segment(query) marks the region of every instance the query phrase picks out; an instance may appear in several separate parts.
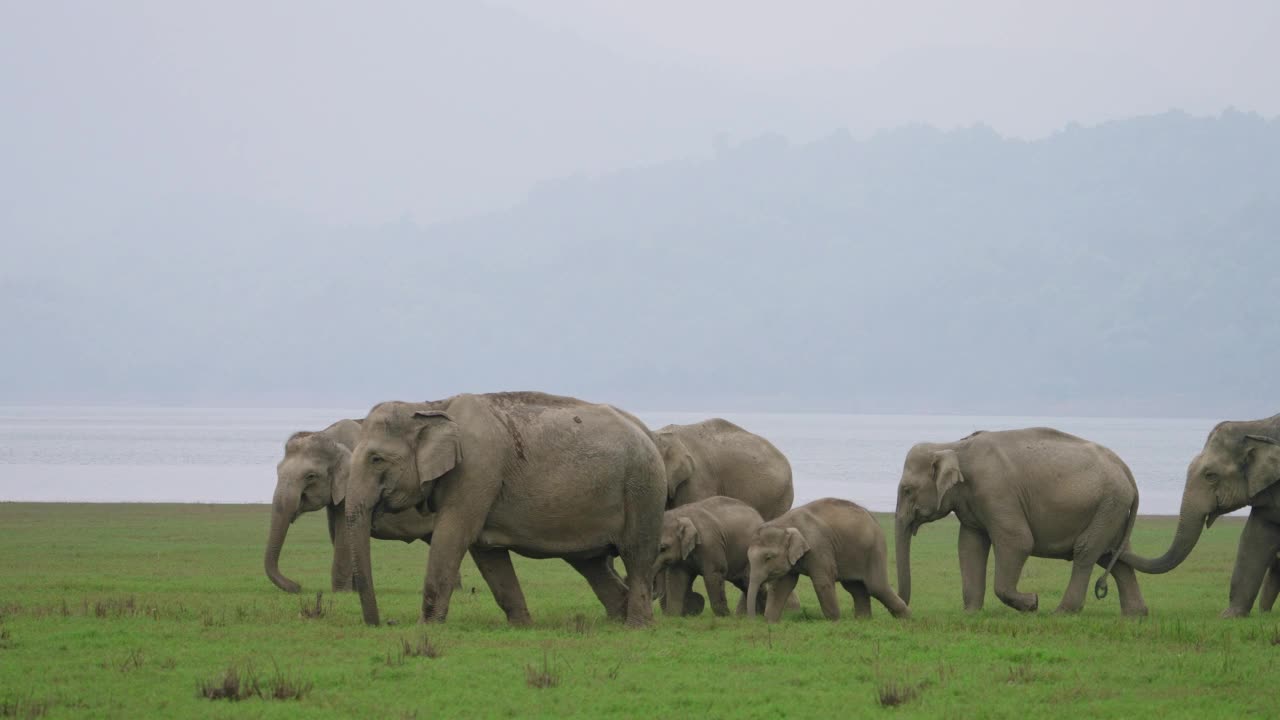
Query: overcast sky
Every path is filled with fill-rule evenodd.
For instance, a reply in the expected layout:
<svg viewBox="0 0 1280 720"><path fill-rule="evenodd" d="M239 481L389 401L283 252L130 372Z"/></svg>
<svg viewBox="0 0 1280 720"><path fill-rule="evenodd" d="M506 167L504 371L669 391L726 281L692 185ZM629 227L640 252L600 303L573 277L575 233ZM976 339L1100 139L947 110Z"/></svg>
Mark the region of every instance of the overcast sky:
<svg viewBox="0 0 1280 720"><path fill-rule="evenodd" d="M1280 112L1275 73L1280 61L1280 4L1272 0L1206 3L1159 1L1034 3L1000 0L957 2L648 2L473 0L462 2L41 2L0 3L0 227L6 243L130 223L156 205L255 205L327 223L433 222L509 205L542 180L708 154L718 138L731 143L772 130L802 142L846 127L857 136L914 121L947 127L982 122L1009 136L1040 137L1073 121L1086 124L1175 108L1211 115L1229 106L1273 116Z"/></svg>

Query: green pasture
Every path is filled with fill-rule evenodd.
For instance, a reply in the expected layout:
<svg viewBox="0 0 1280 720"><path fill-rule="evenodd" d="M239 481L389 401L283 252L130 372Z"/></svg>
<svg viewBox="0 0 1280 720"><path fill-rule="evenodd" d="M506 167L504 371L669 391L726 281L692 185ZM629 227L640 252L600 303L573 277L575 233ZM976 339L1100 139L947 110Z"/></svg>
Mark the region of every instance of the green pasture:
<svg viewBox="0 0 1280 720"><path fill-rule="evenodd" d="M305 516L293 528L280 565L305 587L302 596L283 594L262 573L262 552L268 524L267 506L0 504L0 717L294 717L375 718L496 717L923 717L928 718L1273 717L1280 671L1280 618L1262 614L1238 621L1220 620L1241 522L1226 517L1206 533L1188 562L1168 576L1140 576L1151 615L1144 619L1121 618L1115 593L1075 616L1019 615L988 594L986 610L970 616L962 612L953 520L924 527L915 541L913 619L896 622L877 604L871 621L854 621L848 594L841 594L845 618L834 624L822 619L807 580L799 586L802 607L774 626L735 617L658 618L653 629L629 630L607 621L585 583L562 561L516 560L535 626L510 629L469 562L445 626L416 624L427 546L374 541L374 572L383 617L396 625L363 627L356 596L324 593L316 613L315 590L327 590L330 553L323 513ZM1068 577L1069 563L1032 559L1020 587L1040 594L1040 608L1055 608ZM1142 518L1133 545L1145 555L1163 551L1174 530L1171 518ZM200 684L219 688L228 668L236 668L246 689L255 677L260 691L243 700L205 699Z"/></svg>

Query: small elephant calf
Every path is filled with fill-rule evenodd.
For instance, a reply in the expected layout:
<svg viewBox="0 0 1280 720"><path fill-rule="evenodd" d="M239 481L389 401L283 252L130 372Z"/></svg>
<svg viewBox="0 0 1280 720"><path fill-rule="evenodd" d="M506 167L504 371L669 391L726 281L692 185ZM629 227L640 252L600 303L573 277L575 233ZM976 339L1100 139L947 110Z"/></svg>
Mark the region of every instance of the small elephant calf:
<svg viewBox="0 0 1280 720"><path fill-rule="evenodd" d="M750 614L754 617L758 590L763 584L772 582L764 615L769 622L777 622L801 574L810 576L825 618L838 621L840 611L834 583L839 582L853 596L855 617L871 617L870 597L875 597L896 618L907 618L911 614L906 604L891 588L888 581L885 533L869 512L857 504L842 499L824 498L796 508L756 528L748 548L750 572L746 603Z"/></svg>
<svg viewBox="0 0 1280 720"><path fill-rule="evenodd" d="M678 507L665 512L659 554L654 566L655 578L665 575L667 583L664 610L667 615L698 614L702 607L686 608L687 599L700 599L691 589L692 582L699 574L703 577L713 612L721 617L729 614L724 586L727 581L746 593L749 569L747 554L748 542L754 530L763 523L762 517L754 508L739 500L722 496L715 496ZM739 614L745 613L745 594L736 608Z"/></svg>

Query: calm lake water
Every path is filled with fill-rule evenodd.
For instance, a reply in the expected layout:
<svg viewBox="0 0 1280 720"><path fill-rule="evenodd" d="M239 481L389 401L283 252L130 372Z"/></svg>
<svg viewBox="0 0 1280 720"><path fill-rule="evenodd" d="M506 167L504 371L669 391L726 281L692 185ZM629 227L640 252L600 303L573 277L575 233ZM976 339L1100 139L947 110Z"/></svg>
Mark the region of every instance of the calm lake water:
<svg viewBox="0 0 1280 720"><path fill-rule="evenodd" d="M297 429L320 429L340 417L362 417L365 410L285 409L47 408L0 408L0 501L56 501L269 503L284 440ZM770 439L789 457L794 469L797 504L828 495L852 499L874 510L892 510L904 454L917 441L953 441L977 429L993 430L1042 425L1052 426L1109 446L1128 463L1138 480L1143 514L1176 514L1187 463L1197 453L1216 421L1195 419L924 416L721 413L724 417ZM652 427L703 420L711 413L641 412L640 417Z"/></svg>

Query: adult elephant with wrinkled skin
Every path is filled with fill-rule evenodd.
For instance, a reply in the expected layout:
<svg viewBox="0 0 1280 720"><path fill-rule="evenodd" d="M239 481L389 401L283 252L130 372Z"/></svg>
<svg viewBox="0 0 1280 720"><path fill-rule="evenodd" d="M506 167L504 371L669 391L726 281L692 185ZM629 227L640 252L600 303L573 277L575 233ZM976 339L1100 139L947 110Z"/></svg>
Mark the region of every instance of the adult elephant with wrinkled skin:
<svg viewBox="0 0 1280 720"><path fill-rule="evenodd" d="M1095 563L1107 568L1095 587L1097 597L1106 596L1106 573L1116 576L1122 612L1127 615L1145 615L1147 610L1132 568L1119 557L1129 541L1138 506L1138 491L1131 471L1116 454L1100 445L1048 427L1004 431L978 431L954 443L918 443L907 453L899 488L895 520L899 596L911 602L910 543L921 525L955 513L960 523L958 544L964 606L969 612L981 609L985 598L987 558L995 546L995 594L1005 604L1022 612L1038 609L1038 595L1017 591L1017 584L1028 556L1071 560L1073 565L1070 581L1057 610L1074 613L1083 607L1090 573Z"/></svg>
<svg viewBox="0 0 1280 720"><path fill-rule="evenodd" d="M654 439L662 454L667 474L667 509L717 496L730 497L741 501L758 511L764 520L770 520L791 509L794 493L791 467L786 457L768 440L724 419L714 418L688 425L668 425L655 432Z"/></svg>
<svg viewBox="0 0 1280 720"><path fill-rule="evenodd" d="M345 509L364 621L377 626L379 613L373 586L369 539L372 520L379 514L418 506L436 514L424 585L421 618L425 622L444 622L462 557L469 547L490 557L481 570L491 587L519 587L508 551L532 557L563 557L586 575L611 617L623 617L631 627L652 622L651 582L661 529L666 473L650 432L638 419L611 406L533 391L476 395L466 394L428 403L389 402L376 405L365 419L353 455ZM616 551L628 572L625 584L609 568L609 556Z"/></svg>
<svg viewBox="0 0 1280 720"><path fill-rule="evenodd" d="M1278 553L1280 549L1280 414L1263 420L1221 422L1209 434L1201 452L1192 459L1187 470L1178 523L1171 545L1161 557L1146 558L1129 551L1121 559L1140 572L1156 574L1168 572L1183 562L1195 546L1203 529L1211 526L1219 516L1249 506L1251 510L1240 537L1235 564L1230 584L1228 606L1222 613L1223 617L1242 617L1249 614L1267 575L1262 604L1265 609L1270 609L1280 588Z"/></svg>
<svg viewBox="0 0 1280 720"><path fill-rule="evenodd" d="M764 520L771 520L791 509L794 497L792 471L788 459L770 441L722 418L712 418L694 424L665 426L654 433L654 439L662 454L667 473L667 510L718 496L729 497L743 502L757 511ZM701 612L705 602L701 595L689 589L681 605L687 613L696 615ZM661 578L657 586L664 590L670 583ZM664 591L661 604L665 610L668 600ZM794 596L788 604L799 607Z"/></svg>
<svg viewBox="0 0 1280 720"><path fill-rule="evenodd" d="M345 418L318 432L296 432L286 442L284 456L277 466L277 483L273 496L271 522L264 560L265 571L272 583L282 590L292 593L300 592L300 585L282 574L279 568L279 560L289 527L303 514L324 509L327 515L330 538L334 551L331 569L331 588L335 593L352 590L353 577L351 549L347 540L344 497L349 475L351 451L360 431L360 422ZM403 512L381 515L373 525L371 534L375 538L411 543L418 540L429 541L434 525L434 517L411 508Z"/></svg>

